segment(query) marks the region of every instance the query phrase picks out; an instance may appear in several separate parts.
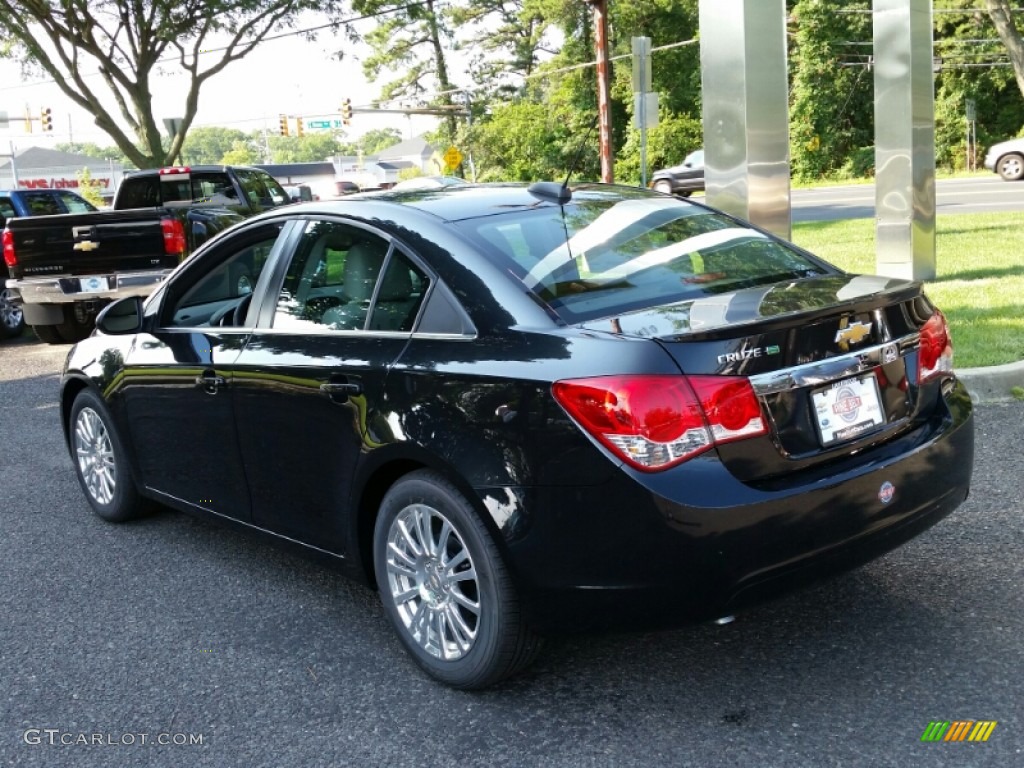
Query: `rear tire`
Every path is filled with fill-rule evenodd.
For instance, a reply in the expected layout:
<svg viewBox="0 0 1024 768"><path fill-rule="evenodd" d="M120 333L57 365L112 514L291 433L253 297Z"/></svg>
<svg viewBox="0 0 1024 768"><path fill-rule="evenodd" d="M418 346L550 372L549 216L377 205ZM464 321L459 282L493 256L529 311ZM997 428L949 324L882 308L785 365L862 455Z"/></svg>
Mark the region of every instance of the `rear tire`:
<svg viewBox="0 0 1024 768"><path fill-rule="evenodd" d="M93 330L95 317L87 314L80 308L76 308L74 304L63 306L64 321L56 326L58 333L65 342L76 343L88 337Z"/></svg>
<svg viewBox="0 0 1024 768"><path fill-rule="evenodd" d="M109 411L101 397L91 390L85 389L75 399L70 413L68 434L77 478L88 501L97 515L108 522L124 522L141 516L148 510L149 502L138 494L128 457Z"/></svg>
<svg viewBox="0 0 1024 768"><path fill-rule="evenodd" d="M31 327L33 332L37 337L41 341L48 344L59 344L66 343L58 330L58 327L53 325L35 325Z"/></svg>
<svg viewBox="0 0 1024 768"><path fill-rule="evenodd" d="M421 469L402 478L385 494L375 525L373 545L375 575L386 614L405 649L422 669L439 681L460 689L482 689L522 670L534 659L543 642L527 625L518 595L489 531L470 504L452 484L435 472Z"/></svg>
<svg viewBox="0 0 1024 768"><path fill-rule="evenodd" d="M1006 181L1016 181L1024 177L1024 156L1014 153L1002 157L997 161L996 169L999 175Z"/></svg>

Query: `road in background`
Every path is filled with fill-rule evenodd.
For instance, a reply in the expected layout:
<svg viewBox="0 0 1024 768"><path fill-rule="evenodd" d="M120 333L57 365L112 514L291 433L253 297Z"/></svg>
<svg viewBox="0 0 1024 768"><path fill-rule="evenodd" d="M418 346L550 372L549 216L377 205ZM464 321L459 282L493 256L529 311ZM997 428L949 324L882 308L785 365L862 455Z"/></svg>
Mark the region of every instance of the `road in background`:
<svg viewBox="0 0 1024 768"><path fill-rule="evenodd" d="M971 497L955 514L902 548L852 574L743 613L729 626L704 625L652 634L568 638L552 641L530 672L493 691L469 695L444 688L417 672L390 629L374 593L309 560L255 536L168 511L130 525L110 525L93 516L75 480L59 427L58 371L67 350L26 339L0 344L0 569L0 765L63 767L112 765L247 768L294 766L466 766L470 767L787 766L1024 766L1024 590L1024 529L1019 440L1024 404L978 407L978 457ZM932 720L993 720L998 722L987 743L921 743L921 736ZM99 745L60 745L83 734L103 739ZM160 733L187 743L153 745Z"/></svg>
<svg viewBox="0 0 1024 768"><path fill-rule="evenodd" d="M989 178L941 179L936 182L937 198L937 215L965 213L1024 211L1024 182L1005 182L994 174ZM791 195L793 211L792 222L817 221L875 217L875 186L871 184L792 189Z"/></svg>

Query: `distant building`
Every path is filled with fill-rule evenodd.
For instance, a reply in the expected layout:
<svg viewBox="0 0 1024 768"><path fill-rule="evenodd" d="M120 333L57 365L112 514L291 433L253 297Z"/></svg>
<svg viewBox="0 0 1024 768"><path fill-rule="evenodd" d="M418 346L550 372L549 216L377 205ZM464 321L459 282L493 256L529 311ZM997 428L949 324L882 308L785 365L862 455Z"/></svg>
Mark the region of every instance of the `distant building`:
<svg viewBox="0 0 1024 768"><path fill-rule="evenodd" d="M9 157L0 162L0 188L41 189L68 189L78 192L78 174L87 167L94 185L107 202L111 200L117 187L127 171L122 164L114 161L99 159L83 155L38 147L30 147L15 153L13 164Z"/></svg>

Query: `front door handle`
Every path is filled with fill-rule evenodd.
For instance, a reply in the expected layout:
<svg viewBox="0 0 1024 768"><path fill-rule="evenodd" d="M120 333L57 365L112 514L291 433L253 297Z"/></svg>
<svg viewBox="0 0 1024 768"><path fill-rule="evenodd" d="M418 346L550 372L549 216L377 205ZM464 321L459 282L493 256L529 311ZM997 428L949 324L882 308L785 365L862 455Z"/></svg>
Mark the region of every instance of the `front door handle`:
<svg viewBox="0 0 1024 768"><path fill-rule="evenodd" d="M346 402L350 396L357 396L362 394L363 390L362 385L357 382L351 382L339 377L338 379L327 382L320 385L320 392L334 401L339 403Z"/></svg>
<svg viewBox="0 0 1024 768"><path fill-rule="evenodd" d="M207 370L195 378L195 385L202 388L209 394L217 394L219 389L226 387L228 381L223 377L211 370Z"/></svg>

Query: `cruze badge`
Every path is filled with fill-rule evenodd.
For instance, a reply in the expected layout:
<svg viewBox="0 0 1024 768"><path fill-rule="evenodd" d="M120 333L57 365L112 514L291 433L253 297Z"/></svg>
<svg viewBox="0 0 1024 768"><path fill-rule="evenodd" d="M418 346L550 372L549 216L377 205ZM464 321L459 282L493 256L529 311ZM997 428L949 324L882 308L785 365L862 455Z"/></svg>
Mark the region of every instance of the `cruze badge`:
<svg viewBox="0 0 1024 768"><path fill-rule="evenodd" d="M860 342L869 336L873 323L864 323L859 321L844 327L840 327L836 334L834 341L838 344L845 350L849 344L855 344Z"/></svg>

